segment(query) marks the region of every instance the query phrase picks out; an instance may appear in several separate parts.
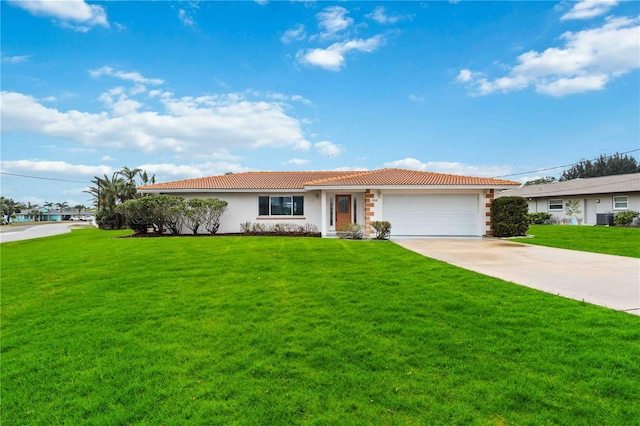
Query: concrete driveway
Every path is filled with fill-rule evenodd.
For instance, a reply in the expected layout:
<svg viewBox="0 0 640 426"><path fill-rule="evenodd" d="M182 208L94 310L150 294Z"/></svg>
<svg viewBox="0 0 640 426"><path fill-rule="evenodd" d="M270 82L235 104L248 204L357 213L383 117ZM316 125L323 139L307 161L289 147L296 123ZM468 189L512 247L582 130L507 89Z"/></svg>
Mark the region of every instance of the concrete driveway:
<svg viewBox="0 0 640 426"><path fill-rule="evenodd" d="M497 239L393 239L395 243L410 250L435 259L476 272L553 294L635 314L640 316L640 259L523 244Z"/></svg>

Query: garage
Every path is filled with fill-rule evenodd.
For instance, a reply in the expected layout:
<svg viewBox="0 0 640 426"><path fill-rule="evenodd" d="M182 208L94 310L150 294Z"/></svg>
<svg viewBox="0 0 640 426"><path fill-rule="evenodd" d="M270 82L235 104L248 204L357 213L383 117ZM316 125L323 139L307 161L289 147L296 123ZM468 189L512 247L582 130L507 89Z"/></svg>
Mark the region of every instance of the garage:
<svg viewBox="0 0 640 426"><path fill-rule="evenodd" d="M477 195L384 195L383 200L383 218L392 224L392 234L398 236L478 236L482 235L479 225L480 221L479 214L479 204Z"/></svg>

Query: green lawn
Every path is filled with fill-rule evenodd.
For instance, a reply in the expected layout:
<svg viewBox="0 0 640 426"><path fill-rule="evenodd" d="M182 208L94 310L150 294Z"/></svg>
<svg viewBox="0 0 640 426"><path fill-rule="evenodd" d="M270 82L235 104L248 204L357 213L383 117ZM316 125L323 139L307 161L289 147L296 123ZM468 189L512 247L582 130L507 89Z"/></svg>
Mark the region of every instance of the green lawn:
<svg viewBox="0 0 640 426"><path fill-rule="evenodd" d="M254 237L113 239L118 233L91 229L50 238L1 244L2 312L1 424L183 425L187 424L234 425L446 425L635 424L640 417L640 317L550 295L463 270L410 252L390 242L323 239Z"/></svg>
<svg viewBox="0 0 640 426"><path fill-rule="evenodd" d="M532 238L513 239L512 241L545 246L616 255L640 258L640 228L618 227L584 226L550 225L531 225L527 234L535 236Z"/></svg>

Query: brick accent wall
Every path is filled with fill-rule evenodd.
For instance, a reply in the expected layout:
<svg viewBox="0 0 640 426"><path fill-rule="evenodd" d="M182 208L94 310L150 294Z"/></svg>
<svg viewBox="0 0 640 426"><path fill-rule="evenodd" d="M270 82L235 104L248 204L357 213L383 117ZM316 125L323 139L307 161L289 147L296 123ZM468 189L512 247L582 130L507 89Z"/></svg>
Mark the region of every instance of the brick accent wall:
<svg viewBox="0 0 640 426"><path fill-rule="evenodd" d="M486 203L485 204L485 215L486 219L485 226L485 236L492 236L493 232L491 228L491 215L490 208L495 196L494 189L490 189L488 193L485 196Z"/></svg>
<svg viewBox="0 0 640 426"><path fill-rule="evenodd" d="M374 197L374 195L369 188L365 192L365 235L368 236L371 234L370 226L373 215L372 208L375 204L371 201Z"/></svg>

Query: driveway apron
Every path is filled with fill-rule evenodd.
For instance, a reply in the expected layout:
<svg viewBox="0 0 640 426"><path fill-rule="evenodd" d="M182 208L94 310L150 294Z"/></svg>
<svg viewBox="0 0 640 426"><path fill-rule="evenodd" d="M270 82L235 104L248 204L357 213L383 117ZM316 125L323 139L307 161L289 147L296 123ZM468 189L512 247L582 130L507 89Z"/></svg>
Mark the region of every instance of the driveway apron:
<svg viewBox="0 0 640 426"><path fill-rule="evenodd" d="M640 259L523 244L492 238L485 239L393 239L396 244L425 256L476 272L553 294L638 315L640 315Z"/></svg>

